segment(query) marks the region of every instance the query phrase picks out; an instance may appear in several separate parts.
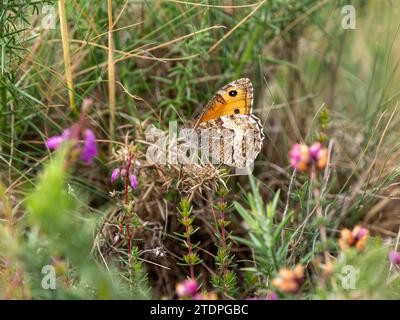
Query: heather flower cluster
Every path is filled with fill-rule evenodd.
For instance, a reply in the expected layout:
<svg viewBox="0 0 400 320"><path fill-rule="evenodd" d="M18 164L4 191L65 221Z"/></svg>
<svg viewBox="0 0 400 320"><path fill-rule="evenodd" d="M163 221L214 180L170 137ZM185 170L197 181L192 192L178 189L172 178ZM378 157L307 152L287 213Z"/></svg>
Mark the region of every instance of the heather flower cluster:
<svg viewBox="0 0 400 320"><path fill-rule="evenodd" d="M299 170L297 171L306 172L311 169L314 165L316 169L322 170L326 167L328 160L328 152L327 148L322 146L320 142L315 142L310 147L305 144L294 144L289 152L290 163L293 168Z"/></svg>
<svg viewBox="0 0 400 320"><path fill-rule="evenodd" d="M400 265L400 253L396 251L391 251L389 254L389 258L391 263L396 266Z"/></svg>
<svg viewBox="0 0 400 320"><path fill-rule="evenodd" d="M137 189L138 185L137 174L138 176L138 169L140 165L138 161L135 162L136 165L129 168L129 172L127 173L127 172L126 168L116 168L112 171L111 178L111 183L113 183L119 178L123 179L125 178L127 174L129 175L129 180L130 184L133 189Z"/></svg>
<svg viewBox="0 0 400 320"><path fill-rule="evenodd" d="M197 281L193 279L189 279L183 281L176 284L176 293L179 298L188 298L193 297L197 294L199 287Z"/></svg>
<svg viewBox="0 0 400 320"><path fill-rule="evenodd" d="M187 300L191 299L192 300L217 300L217 295L213 292L199 292L199 285L197 281L193 279L188 279L183 281L176 284L176 293L179 298Z"/></svg>
<svg viewBox="0 0 400 320"><path fill-rule="evenodd" d="M113 169L110 178L112 185L119 179L125 182L125 187L127 187L128 181L132 189L136 190L138 187L138 176L139 178L141 164L137 159L137 154L135 145L131 143L126 143L123 147L116 152L114 150L114 156L119 165Z"/></svg>
<svg viewBox="0 0 400 320"><path fill-rule="evenodd" d="M72 149L74 154L79 154L80 159L87 164L91 164L93 160L98 154L96 142L96 137L93 131L89 129L82 130L81 121L70 128L64 130L61 135L52 136L44 142L48 149L53 150L57 149L66 142L70 142L72 145ZM79 142L81 138L83 142Z"/></svg>
<svg viewBox="0 0 400 320"><path fill-rule="evenodd" d="M369 230L365 229L358 225L353 228L353 230L350 230L346 228L342 230L341 229L341 233L339 241L339 245L342 251L346 251L350 248L354 248L358 251L360 252L364 250L368 240L369 236Z"/></svg>
<svg viewBox="0 0 400 320"><path fill-rule="evenodd" d="M280 290L285 293L291 293L293 294L299 292L303 283L304 277L304 266L299 264L292 270L285 268L279 270L278 277L272 280L272 285Z"/></svg>

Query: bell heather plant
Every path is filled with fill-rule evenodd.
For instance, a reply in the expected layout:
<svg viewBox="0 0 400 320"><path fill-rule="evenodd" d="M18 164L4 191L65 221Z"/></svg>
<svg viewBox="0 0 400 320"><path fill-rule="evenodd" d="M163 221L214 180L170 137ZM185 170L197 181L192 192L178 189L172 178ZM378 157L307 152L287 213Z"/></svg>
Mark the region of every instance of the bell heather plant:
<svg viewBox="0 0 400 320"><path fill-rule="evenodd" d="M139 291L142 297L148 297L149 293L149 289L147 285L147 275L144 270L140 257L142 253L138 246L134 245L134 233L143 226L134 209L135 201L133 195L134 191L138 189L138 177L140 173L140 163L137 159L137 150L135 145L131 143L127 143L120 149L114 153L118 166L113 169L111 175L111 183L114 184L120 179L124 188L119 192L114 190L112 194L117 200L117 204L122 214L119 219L117 233L113 240L114 246L124 243L126 246L126 253L127 259L126 263L130 289L132 292Z"/></svg>
<svg viewBox="0 0 400 320"><path fill-rule="evenodd" d="M231 233L227 229L231 222L226 219L228 206L225 199L229 192L225 187L220 187L216 194L219 196L217 204L215 206L217 212L216 221L216 228L217 232L215 234L218 240L217 247L217 253L215 259L217 274L212 276L211 279L212 285L217 289L222 292L225 297L232 297L236 291L237 277L234 271L231 269L235 267L233 263L234 258L234 254L232 254L232 244L230 240Z"/></svg>
<svg viewBox="0 0 400 320"><path fill-rule="evenodd" d="M184 198L180 201L178 210L180 217L178 221L184 226L185 230L183 233L174 233L182 239L183 246L187 249L187 253L182 257L183 263L177 263L184 266L188 266L189 270L189 276L192 281L196 279L194 267L198 264L202 262L195 250L199 245L200 243L193 244L191 239L192 235L196 233L200 229L193 227L194 218L191 213L192 213L192 207L189 200L186 198Z"/></svg>

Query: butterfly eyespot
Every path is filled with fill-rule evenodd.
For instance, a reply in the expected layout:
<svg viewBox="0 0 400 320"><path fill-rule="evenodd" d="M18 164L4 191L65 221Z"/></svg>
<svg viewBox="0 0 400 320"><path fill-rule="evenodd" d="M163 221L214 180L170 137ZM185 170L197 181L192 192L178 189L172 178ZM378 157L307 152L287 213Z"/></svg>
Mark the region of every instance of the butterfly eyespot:
<svg viewBox="0 0 400 320"><path fill-rule="evenodd" d="M235 90L231 90L230 92L229 90L229 94L232 98L233 97L237 95L237 91Z"/></svg>
<svg viewBox="0 0 400 320"><path fill-rule="evenodd" d="M238 109L234 109L234 113L237 114L241 113L240 112L240 110Z"/></svg>

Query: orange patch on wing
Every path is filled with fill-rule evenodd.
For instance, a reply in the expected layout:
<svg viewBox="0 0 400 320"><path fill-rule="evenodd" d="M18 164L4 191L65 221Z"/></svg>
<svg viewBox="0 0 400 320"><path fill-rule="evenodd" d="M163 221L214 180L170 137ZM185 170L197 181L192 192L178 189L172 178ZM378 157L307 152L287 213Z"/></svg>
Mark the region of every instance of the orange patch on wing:
<svg viewBox="0 0 400 320"><path fill-rule="evenodd" d="M213 99L207 104L205 113L200 117L200 122L206 122L224 116L232 115L237 114L250 114L251 109L251 105L252 93L248 87L242 86L230 86L222 88Z"/></svg>

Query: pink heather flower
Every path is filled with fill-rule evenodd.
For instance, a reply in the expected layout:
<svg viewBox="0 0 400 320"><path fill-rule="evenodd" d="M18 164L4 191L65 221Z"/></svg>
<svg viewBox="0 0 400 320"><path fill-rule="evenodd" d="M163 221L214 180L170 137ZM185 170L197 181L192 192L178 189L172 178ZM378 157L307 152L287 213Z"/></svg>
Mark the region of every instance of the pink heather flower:
<svg viewBox="0 0 400 320"><path fill-rule="evenodd" d="M293 144L289 153L290 163L293 168L298 170L304 172L308 171L312 165L315 165L317 169L322 170L326 167L328 159L328 152L327 148L322 146L320 142L316 142L309 147L304 144Z"/></svg>
<svg viewBox="0 0 400 320"><path fill-rule="evenodd" d="M218 297L216 293L214 292L201 292L203 293L198 293L193 296L192 299L193 300L218 300Z"/></svg>
<svg viewBox="0 0 400 320"><path fill-rule="evenodd" d="M62 143L70 138L70 131L69 129L65 129L61 135L58 135L51 137L45 141L45 145L51 150L55 150L60 147L60 146Z"/></svg>
<svg viewBox="0 0 400 320"><path fill-rule="evenodd" d="M138 187L138 182L136 176L133 174L132 173L129 177L131 186L134 190L135 189Z"/></svg>
<svg viewBox="0 0 400 320"><path fill-rule="evenodd" d="M64 129L62 133L62 137L66 140L71 138L71 130L69 129Z"/></svg>
<svg viewBox="0 0 400 320"><path fill-rule="evenodd" d="M310 154L308 146L304 144L294 144L289 152L290 162L291 166L295 169L296 169L300 171L306 171L309 167L310 158Z"/></svg>
<svg viewBox="0 0 400 320"><path fill-rule="evenodd" d="M392 264L395 265L400 265L400 253L399 253L395 251L391 251L389 254L389 258Z"/></svg>
<svg viewBox="0 0 400 320"><path fill-rule="evenodd" d="M84 133L84 145L80 156L81 160L82 160L88 164L92 164L93 158L97 156L97 152L96 139L95 135L93 131L89 129L86 129Z"/></svg>
<svg viewBox="0 0 400 320"><path fill-rule="evenodd" d="M323 147L322 147L321 143L317 142L310 146L309 151L312 159L315 163L318 169L322 170L326 167L328 160L328 152L327 148Z"/></svg>
<svg viewBox="0 0 400 320"><path fill-rule="evenodd" d="M185 297L195 297L196 294L198 290L198 284L196 280L190 279L189 280L185 280L181 282L176 285L176 292L177 294L180 298Z"/></svg>
<svg viewBox="0 0 400 320"><path fill-rule="evenodd" d="M119 168L115 168L117 169L114 169L111 175L111 183L114 183L116 180L117 179L119 178L121 171L121 169Z"/></svg>
<svg viewBox="0 0 400 320"><path fill-rule="evenodd" d="M84 132L84 142L81 148L80 153L80 159L88 164L92 163L94 157L96 157L98 153L97 154L96 138L94 132L87 128ZM46 139L45 145L51 150L55 150L59 148L61 144L68 140L76 140L79 134L76 124L70 129L65 129L62 134L51 137L47 140ZM76 141L74 146L78 147L80 146Z"/></svg>
<svg viewBox="0 0 400 320"><path fill-rule="evenodd" d="M278 295L274 292L271 292L266 295L265 300L279 300L279 299Z"/></svg>
<svg viewBox="0 0 400 320"><path fill-rule="evenodd" d="M191 298L194 300L204 300L204 296L202 294L198 293L196 294Z"/></svg>
<svg viewBox="0 0 400 320"><path fill-rule="evenodd" d="M47 148L51 150L55 150L64 142L64 138L61 136L54 136L52 137L51 137L47 140L46 140L45 144Z"/></svg>
<svg viewBox="0 0 400 320"><path fill-rule="evenodd" d="M309 147L309 151L310 155L313 159L314 160L319 160L320 157L321 145L319 142L316 142Z"/></svg>
<svg viewBox="0 0 400 320"><path fill-rule="evenodd" d="M356 228L354 228L353 231L353 235L356 241L361 239L368 234L368 230L364 228L360 227Z"/></svg>

